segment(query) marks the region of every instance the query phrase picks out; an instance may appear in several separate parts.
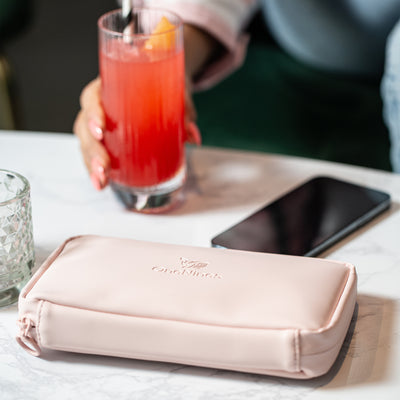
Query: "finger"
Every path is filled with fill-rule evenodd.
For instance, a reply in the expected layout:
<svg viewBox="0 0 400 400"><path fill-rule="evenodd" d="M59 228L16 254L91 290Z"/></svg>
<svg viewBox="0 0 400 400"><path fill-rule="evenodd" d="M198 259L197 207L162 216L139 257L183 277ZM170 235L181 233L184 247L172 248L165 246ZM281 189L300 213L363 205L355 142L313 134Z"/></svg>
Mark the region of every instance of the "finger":
<svg viewBox="0 0 400 400"><path fill-rule="evenodd" d="M110 167L110 160L106 150L102 144L92 136L87 127L83 111L81 111L78 115L74 125L74 132L79 139L84 162L89 173L94 187L99 190L105 187L108 182L108 174Z"/></svg>
<svg viewBox="0 0 400 400"><path fill-rule="evenodd" d="M194 122L190 122L187 126L186 131L187 137L187 141L190 143L198 145L198 146L201 145L202 141L201 135L200 131L198 127Z"/></svg>
<svg viewBox="0 0 400 400"><path fill-rule="evenodd" d="M97 140L103 140L103 133L105 125L105 120L104 111L101 102L101 82L100 78L96 78L96 79L90 82L83 90L81 94L80 101L81 107L84 112L84 116L90 132Z"/></svg>
<svg viewBox="0 0 400 400"><path fill-rule="evenodd" d="M102 189L107 185L108 181L104 166L102 164L102 160L98 157L97 156L91 159L91 170L90 177L92 184L96 190L100 190Z"/></svg>

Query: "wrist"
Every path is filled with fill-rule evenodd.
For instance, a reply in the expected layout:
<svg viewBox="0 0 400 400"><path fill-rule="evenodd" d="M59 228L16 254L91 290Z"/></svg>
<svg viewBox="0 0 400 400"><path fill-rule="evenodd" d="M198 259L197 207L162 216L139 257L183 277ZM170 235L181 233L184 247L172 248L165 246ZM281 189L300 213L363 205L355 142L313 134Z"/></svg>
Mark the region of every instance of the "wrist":
<svg viewBox="0 0 400 400"><path fill-rule="evenodd" d="M221 47L220 43L213 37L205 31L192 25L185 25L184 28L185 61L187 78L192 82L195 78L202 70L216 55L220 51Z"/></svg>

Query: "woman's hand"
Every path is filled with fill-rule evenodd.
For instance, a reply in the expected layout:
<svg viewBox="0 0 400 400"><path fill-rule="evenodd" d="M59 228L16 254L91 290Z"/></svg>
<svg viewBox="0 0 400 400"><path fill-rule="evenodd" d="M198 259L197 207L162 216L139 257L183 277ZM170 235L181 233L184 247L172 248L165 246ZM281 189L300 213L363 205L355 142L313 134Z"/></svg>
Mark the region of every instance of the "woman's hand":
<svg viewBox="0 0 400 400"><path fill-rule="evenodd" d="M103 136L105 128L105 117L101 102L101 82L99 77L88 84L83 90L80 99L81 109L74 123L73 131L79 138L84 161L88 170L94 187L98 190L104 189L108 182L108 173L110 169L110 159L105 148L102 143ZM192 97L191 83L194 77L198 74L211 58L217 54L220 49L219 43L204 31L195 27L188 25L184 25L184 32L186 77L185 110L185 121L186 141L199 145L201 144L201 137L200 132L196 124L196 112Z"/></svg>
<svg viewBox="0 0 400 400"><path fill-rule="evenodd" d="M85 164L89 172L93 186L98 190L104 189L108 182L108 174L110 167L110 159L105 148L102 143L105 126L105 118L104 111L101 104L101 97L100 93L101 85L101 80L98 78L89 83L83 90L80 99L81 110L79 112L74 123L73 131L79 139L82 153ZM185 121L186 141L199 145L201 144L201 139L200 132L196 124L196 113L191 94L190 82L188 78L186 83L185 104Z"/></svg>
<svg viewBox="0 0 400 400"><path fill-rule="evenodd" d="M110 160L106 150L101 142L103 138L103 134L105 126L105 121L104 112L101 104L100 95L101 82L99 77L89 83L83 90L80 97L80 101L81 109L78 114L74 123L73 131L79 139L82 153L84 161L90 175L93 186L99 191L107 185L107 177L110 166Z"/></svg>

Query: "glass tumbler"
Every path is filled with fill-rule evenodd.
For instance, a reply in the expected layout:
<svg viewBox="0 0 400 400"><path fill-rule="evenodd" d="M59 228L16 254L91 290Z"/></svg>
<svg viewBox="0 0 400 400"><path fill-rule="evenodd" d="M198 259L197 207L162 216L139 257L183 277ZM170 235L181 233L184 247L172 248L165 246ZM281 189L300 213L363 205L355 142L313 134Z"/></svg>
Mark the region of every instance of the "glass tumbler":
<svg viewBox="0 0 400 400"><path fill-rule="evenodd" d="M181 201L181 190L186 177L185 153L184 104L185 82L183 36L183 24L179 17L172 13L158 9L133 9L133 20L127 27L120 10L113 11L102 16L99 20L99 56L100 74L102 83L101 97L106 119L104 143L111 160L110 181L112 188L127 207L135 211L152 213L165 211Z"/></svg>
<svg viewBox="0 0 400 400"><path fill-rule="evenodd" d="M15 172L0 169L0 307L8 305L17 301L20 290L25 284L31 276L31 270L34 264L34 250L32 224L30 194L30 185L26 178Z"/></svg>

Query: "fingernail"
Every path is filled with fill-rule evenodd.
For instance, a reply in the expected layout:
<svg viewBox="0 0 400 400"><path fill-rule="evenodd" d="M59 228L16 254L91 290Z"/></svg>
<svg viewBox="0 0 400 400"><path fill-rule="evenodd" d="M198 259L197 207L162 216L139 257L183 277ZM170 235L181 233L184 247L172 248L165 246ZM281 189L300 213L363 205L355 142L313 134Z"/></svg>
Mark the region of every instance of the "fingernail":
<svg viewBox="0 0 400 400"><path fill-rule="evenodd" d="M94 188L98 191L100 191L102 188L97 176L95 173L92 173L90 176L91 181Z"/></svg>
<svg viewBox="0 0 400 400"><path fill-rule="evenodd" d="M194 122L190 122L188 126L188 128L192 142L196 144L197 145L201 145L202 140L200 131L198 127Z"/></svg>
<svg viewBox="0 0 400 400"><path fill-rule="evenodd" d="M93 158L91 164L91 169L92 175L94 175L101 188L103 188L106 184L107 179L104 166L101 163L97 158Z"/></svg>
<svg viewBox="0 0 400 400"><path fill-rule="evenodd" d="M90 120L88 125L89 125L90 132L91 132L94 137L98 140L102 140L103 138L103 130L94 120Z"/></svg>

